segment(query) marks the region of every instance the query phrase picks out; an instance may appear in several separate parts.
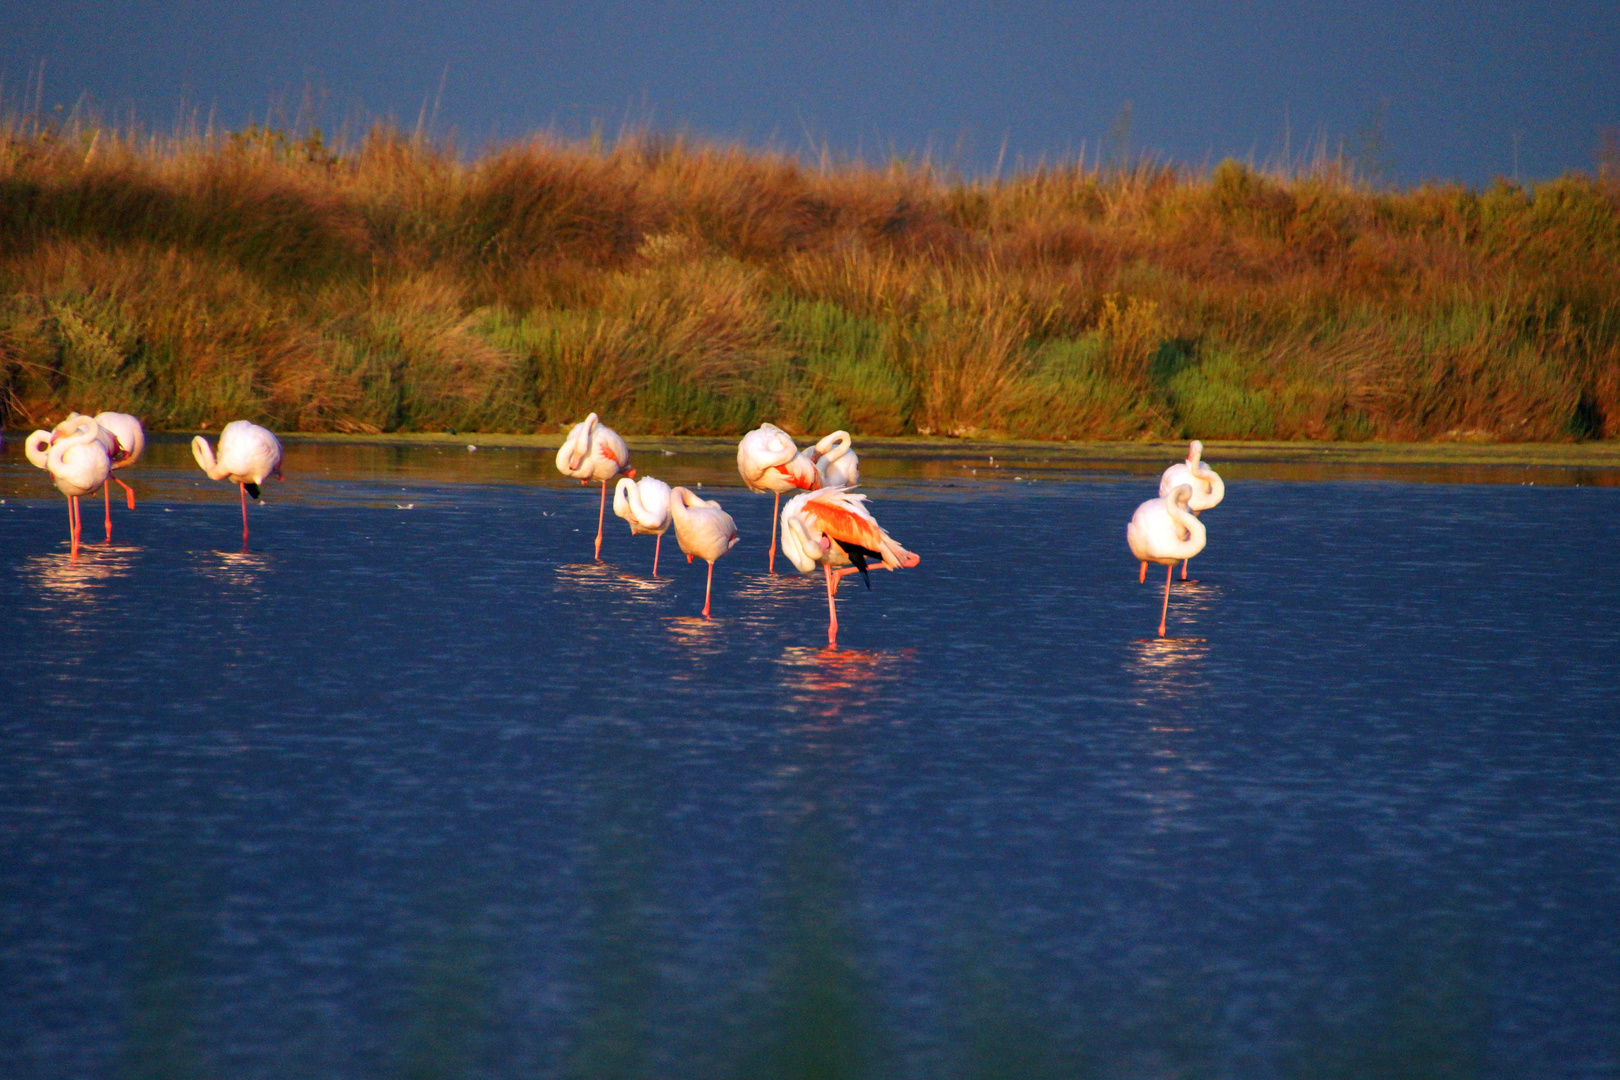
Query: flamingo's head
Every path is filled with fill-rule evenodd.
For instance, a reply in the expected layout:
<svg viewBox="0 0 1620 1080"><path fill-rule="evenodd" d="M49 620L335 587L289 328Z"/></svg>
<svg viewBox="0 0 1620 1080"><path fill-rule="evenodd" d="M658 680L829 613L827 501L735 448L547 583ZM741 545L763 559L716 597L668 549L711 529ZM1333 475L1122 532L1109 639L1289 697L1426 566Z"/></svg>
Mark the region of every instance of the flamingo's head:
<svg viewBox="0 0 1620 1080"><path fill-rule="evenodd" d="M1203 449L1203 445L1200 440L1191 440L1187 457L1188 464L1196 464L1200 460Z"/></svg>

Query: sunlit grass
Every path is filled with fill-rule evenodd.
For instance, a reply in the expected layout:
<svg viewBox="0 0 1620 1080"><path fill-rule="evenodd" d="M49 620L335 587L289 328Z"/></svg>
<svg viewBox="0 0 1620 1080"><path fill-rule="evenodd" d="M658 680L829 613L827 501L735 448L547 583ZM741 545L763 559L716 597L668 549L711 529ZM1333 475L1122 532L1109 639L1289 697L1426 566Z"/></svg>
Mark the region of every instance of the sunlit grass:
<svg viewBox="0 0 1620 1080"><path fill-rule="evenodd" d="M788 155L636 134L609 146L536 138L470 157L382 126L349 144L262 129L156 137L80 120L46 127L17 116L0 125L0 421L34 425L75 408L137 411L155 428L192 429L250 416L287 431L549 431L593 409L630 432L731 435L769 419L795 431L1067 439L1169 438L1544 441L1620 435L1620 181L1574 174L1531 187L1373 189L1335 160L1279 175L1226 160L1207 174L1149 162L1125 169L1046 164L997 180L964 180L928 164L806 166Z"/></svg>

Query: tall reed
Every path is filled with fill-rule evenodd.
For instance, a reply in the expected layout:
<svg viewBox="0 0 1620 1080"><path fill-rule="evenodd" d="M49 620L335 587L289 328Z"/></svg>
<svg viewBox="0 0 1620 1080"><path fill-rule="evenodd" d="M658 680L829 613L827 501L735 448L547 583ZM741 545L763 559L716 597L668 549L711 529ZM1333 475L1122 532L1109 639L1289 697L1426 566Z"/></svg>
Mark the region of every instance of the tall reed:
<svg viewBox="0 0 1620 1080"><path fill-rule="evenodd" d="M730 434L771 419L793 430L1069 438L1571 439L1620 435L1620 182L1612 170L1528 186L1372 188L1336 160L1281 174L1226 160L1206 173L1148 161L1122 168L1044 164L998 180L965 179L926 163L807 165L787 155L636 133L606 147L535 137L470 158L383 126L336 147L314 130L154 136L79 120L52 126L13 116L0 129L0 421L34 425L74 408L135 410L155 428L208 428L243 415L301 431L552 430L593 408L633 431Z"/></svg>

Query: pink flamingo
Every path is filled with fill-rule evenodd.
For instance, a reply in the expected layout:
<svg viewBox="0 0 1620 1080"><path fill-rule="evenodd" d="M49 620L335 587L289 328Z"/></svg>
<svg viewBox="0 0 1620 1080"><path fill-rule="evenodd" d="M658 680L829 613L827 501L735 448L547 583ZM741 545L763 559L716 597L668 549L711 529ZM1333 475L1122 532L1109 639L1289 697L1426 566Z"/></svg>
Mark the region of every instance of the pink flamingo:
<svg viewBox="0 0 1620 1080"><path fill-rule="evenodd" d="M704 558L709 564L703 616L709 619L714 562L736 545L739 539L735 523L731 516L722 509L718 501L704 500L686 487L674 487L670 493L670 509L678 543L690 563L694 557Z"/></svg>
<svg viewBox="0 0 1620 1080"><path fill-rule="evenodd" d="M656 535L655 554L652 576L656 578L662 536L671 526L671 488L664 482L650 476L644 476L637 480L621 476L616 484L613 508L616 515L628 522L633 535Z"/></svg>
<svg viewBox="0 0 1620 1080"><path fill-rule="evenodd" d="M244 546L248 540L249 534L246 498L250 495L257 500L260 496L260 486L269 475L281 479L282 448L276 436L267 429L244 420L228 423L221 431L216 452L201 435L195 436L191 444L195 460L211 479L223 479L238 484L241 494Z"/></svg>
<svg viewBox="0 0 1620 1080"><path fill-rule="evenodd" d="M129 414L114 412L101 412L93 419L111 441L109 449L111 469L116 471L134 465L142 455L145 445L144 430L139 419ZM128 508L133 511L136 506L135 494L129 486L115 476L110 476L108 485L103 486L105 539L110 542L112 535L112 522L110 514L110 482L117 482L124 490Z"/></svg>
<svg viewBox="0 0 1620 1080"><path fill-rule="evenodd" d="M1160 497L1168 496L1177 486L1186 485L1193 489L1189 509L1196 515L1219 504L1224 496L1224 483L1221 477L1201 459L1203 448L1201 441L1193 440L1190 444L1186 461L1170 466L1162 475L1159 490ZM1189 560L1183 560L1181 578L1186 581Z"/></svg>
<svg viewBox="0 0 1620 1080"><path fill-rule="evenodd" d="M1171 576L1176 562L1189 559L1203 550L1206 542L1206 528L1188 508L1193 493L1190 485L1183 484L1174 488L1168 496L1144 501L1136 510L1127 527L1127 543L1133 555L1142 562L1138 582L1144 582L1149 561L1167 565L1165 594L1158 634L1162 639L1165 635Z"/></svg>
<svg viewBox="0 0 1620 1080"><path fill-rule="evenodd" d="M595 542L594 558L599 563L607 496L607 482L622 474L633 478L636 470L628 468L630 455L624 440L615 432L600 422L597 413L591 412L585 420L573 427L556 454L556 466L563 474L580 480L582 484L597 481L603 485L598 530Z"/></svg>
<svg viewBox="0 0 1620 1080"><path fill-rule="evenodd" d="M30 460L38 464L41 457L55 484L68 498L71 554L76 557L82 530L82 519L78 500L105 485L111 469L111 463L99 428L93 419L80 416L76 427L69 433L62 433L60 424L55 432L37 431L31 433L24 447Z"/></svg>
<svg viewBox="0 0 1620 1080"><path fill-rule="evenodd" d="M775 496L772 518L772 531L768 562L769 572L774 573L777 522L781 494L794 491L814 490L821 485L818 470L808 451L800 451L786 432L772 424L766 424L742 437L738 447L738 468L745 485L752 492L772 492Z"/></svg>
<svg viewBox="0 0 1620 1080"><path fill-rule="evenodd" d="M826 488L792 498L782 512L782 550L801 572L810 573L816 565L822 566L826 579L829 612L828 645L836 645L837 623L835 597L840 578L859 572L870 589L869 563L890 570L918 565L920 558L897 543L882 529L865 506L866 496L849 493L843 488Z"/></svg>

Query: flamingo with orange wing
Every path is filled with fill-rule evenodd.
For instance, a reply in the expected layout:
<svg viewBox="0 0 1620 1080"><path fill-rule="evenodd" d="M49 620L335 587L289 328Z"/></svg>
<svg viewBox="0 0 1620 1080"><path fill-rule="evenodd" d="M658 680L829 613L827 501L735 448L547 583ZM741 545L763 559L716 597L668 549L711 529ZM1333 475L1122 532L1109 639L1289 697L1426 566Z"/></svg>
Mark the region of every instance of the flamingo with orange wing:
<svg viewBox="0 0 1620 1080"><path fill-rule="evenodd" d="M870 590L869 566L892 570L919 565L920 558L892 539L865 507L866 495L851 494L842 488L826 488L794 497L781 512L783 552L801 572L810 573L819 564L825 572L829 610L828 645L836 645L837 622L835 598L840 578L859 572Z"/></svg>

